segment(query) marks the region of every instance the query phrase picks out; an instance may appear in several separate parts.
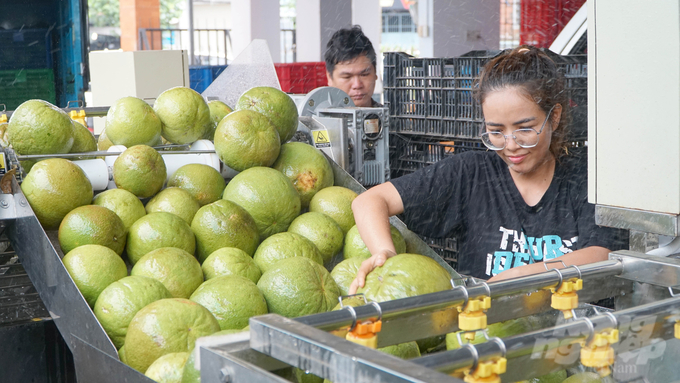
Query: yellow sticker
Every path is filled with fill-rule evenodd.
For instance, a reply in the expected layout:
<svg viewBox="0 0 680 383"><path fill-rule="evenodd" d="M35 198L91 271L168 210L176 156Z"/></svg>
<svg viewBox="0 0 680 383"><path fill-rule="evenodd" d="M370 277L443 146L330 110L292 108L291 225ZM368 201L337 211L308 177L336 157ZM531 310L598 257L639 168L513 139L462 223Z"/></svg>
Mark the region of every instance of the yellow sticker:
<svg viewBox="0 0 680 383"><path fill-rule="evenodd" d="M328 131L326 130L315 130L317 131L312 131L313 137L315 144L316 147L319 148L330 147L330 141L328 135Z"/></svg>
<svg viewBox="0 0 680 383"><path fill-rule="evenodd" d="M3 152L1 153L0 154L0 174L5 174L6 170L5 153Z"/></svg>

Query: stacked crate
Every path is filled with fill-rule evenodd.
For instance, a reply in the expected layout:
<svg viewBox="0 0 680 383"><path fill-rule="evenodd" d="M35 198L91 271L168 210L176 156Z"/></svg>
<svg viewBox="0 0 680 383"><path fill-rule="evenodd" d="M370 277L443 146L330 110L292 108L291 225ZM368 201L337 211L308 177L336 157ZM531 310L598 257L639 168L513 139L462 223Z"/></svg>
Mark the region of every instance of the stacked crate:
<svg viewBox="0 0 680 383"><path fill-rule="evenodd" d="M41 99L56 104L55 84L51 48L51 34L49 29L26 29L22 30L0 30L0 104L4 104L7 110L12 110L25 101L31 99Z"/></svg>
<svg viewBox="0 0 680 383"><path fill-rule="evenodd" d="M390 113L390 159L391 177L395 178L412 172L450 156L469 150L486 150L479 138L484 125L481 106L473 99L473 84L488 60L498 55L501 51L472 51L462 56L453 58L417 58L401 52L389 52L384 54L384 72L383 77L384 99ZM551 56L565 76L567 90L569 94L572 117L570 142L575 146L582 146L587 139L587 59L585 55L561 56L545 50ZM455 238L436 239L422 238L429 245L456 269L457 263L457 248Z"/></svg>

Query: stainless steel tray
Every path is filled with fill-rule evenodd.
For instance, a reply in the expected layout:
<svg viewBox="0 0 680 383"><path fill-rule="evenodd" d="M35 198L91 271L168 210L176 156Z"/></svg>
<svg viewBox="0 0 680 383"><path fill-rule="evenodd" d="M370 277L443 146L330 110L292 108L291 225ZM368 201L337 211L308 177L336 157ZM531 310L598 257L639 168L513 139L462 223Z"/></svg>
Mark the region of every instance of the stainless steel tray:
<svg viewBox="0 0 680 383"><path fill-rule="evenodd" d="M40 224L22 192L17 181L13 179L12 188L13 194L0 194L0 222L5 222L7 235L27 274L74 356L75 367L79 381L90 382L153 382L142 374L120 362L117 351L96 318L63 265L56 232L46 232ZM415 234L407 230L404 224L394 217L391 222L404 236L410 251L421 253L434 259L450 272L453 279L460 281L460 276L440 257ZM361 194L365 189L345 171L331 160L337 186L347 187Z"/></svg>

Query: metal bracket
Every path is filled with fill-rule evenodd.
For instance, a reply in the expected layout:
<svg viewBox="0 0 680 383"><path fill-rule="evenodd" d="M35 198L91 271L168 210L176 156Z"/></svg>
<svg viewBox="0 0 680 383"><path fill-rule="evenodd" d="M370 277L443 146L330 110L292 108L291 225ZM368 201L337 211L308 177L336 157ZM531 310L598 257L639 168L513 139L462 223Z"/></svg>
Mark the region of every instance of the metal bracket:
<svg viewBox="0 0 680 383"><path fill-rule="evenodd" d="M622 250L610 253L609 259L621 261L623 265L623 270L619 277L639 282L665 287L675 287L680 286L680 260L666 257L661 257L625 250Z"/></svg>

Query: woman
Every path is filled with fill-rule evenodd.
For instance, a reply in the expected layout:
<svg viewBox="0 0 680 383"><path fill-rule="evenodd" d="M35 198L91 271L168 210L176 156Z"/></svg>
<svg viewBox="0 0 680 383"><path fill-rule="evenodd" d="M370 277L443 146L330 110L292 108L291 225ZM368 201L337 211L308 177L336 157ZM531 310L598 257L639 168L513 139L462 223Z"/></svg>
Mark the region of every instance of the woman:
<svg viewBox="0 0 680 383"><path fill-rule="evenodd" d="M490 150L485 152L475 151L458 154L411 174L372 188L355 199L352 206L359 231L373 257L363 262L349 293L363 286L366 274L395 254L389 231L389 216L403 213L408 228L419 234L436 238L457 236L459 246L458 271L463 274L494 281L546 271L542 261L558 258L568 266L606 260L610 251L627 247L627 231L596 226L594 218L594 206L587 201L586 156L568 152L565 140L568 122L568 100L564 87L564 82L554 62L544 53L534 47L522 46L501 54L487 63L476 85L475 95L483 110L486 127L481 140ZM562 263L554 263L548 267L562 267Z"/></svg>

